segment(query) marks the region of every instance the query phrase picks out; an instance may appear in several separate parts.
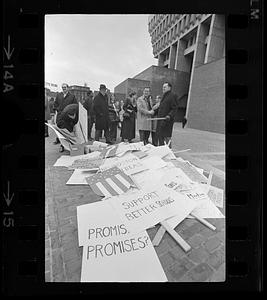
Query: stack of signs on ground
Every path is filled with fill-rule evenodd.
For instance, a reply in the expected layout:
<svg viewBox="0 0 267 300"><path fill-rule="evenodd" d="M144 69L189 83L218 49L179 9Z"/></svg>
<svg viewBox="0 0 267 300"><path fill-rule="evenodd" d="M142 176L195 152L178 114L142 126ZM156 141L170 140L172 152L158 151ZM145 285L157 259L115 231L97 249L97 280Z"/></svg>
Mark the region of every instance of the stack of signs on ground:
<svg viewBox="0 0 267 300"><path fill-rule="evenodd" d="M224 216L216 206L212 202L203 188L200 184L193 182L185 175L181 169L173 168L165 172L164 176L160 180L160 184L162 184L166 187L178 193L178 194L182 194L186 196L189 201L193 200L196 202L196 206L192 213L201 218L224 218ZM168 220L169 225L174 228L180 223L180 219L175 216Z"/></svg>
<svg viewBox="0 0 267 300"><path fill-rule="evenodd" d="M83 247L82 263L81 278L81 282L166 282L167 279L150 239L146 231L142 231L137 234L130 233L128 228L122 221L121 223L115 212L106 200L76 207L77 209L79 246Z"/></svg>
<svg viewBox="0 0 267 300"><path fill-rule="evenodd" d="M179 193L181 193L189 199L197 202L197 206L194 210L195 215L201 218L224 218L224 215L220 211L213 203L207 194L207 185L201 184L197 182L192 181L190 177L194 176L195 179L197 175L191 175L194 173L187 171L189 176L186 175L183 170L174 166L175 161L171 161L173 162L168 162L166 166L162 168L154 170L149 170L132 176L137 185L142 188L145 188L153 185L159 187L164 185L164 186L172 189ZM175 227L179 224L175 222L175 218L173 218L172 227ZM189 214L188 218L193 218Z"/></svg>

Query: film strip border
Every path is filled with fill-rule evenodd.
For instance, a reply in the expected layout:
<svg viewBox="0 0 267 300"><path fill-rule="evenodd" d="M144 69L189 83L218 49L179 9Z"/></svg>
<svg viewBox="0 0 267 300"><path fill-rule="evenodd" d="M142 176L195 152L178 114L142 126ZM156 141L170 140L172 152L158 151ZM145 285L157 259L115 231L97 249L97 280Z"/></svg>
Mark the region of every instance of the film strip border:
<svg viewBox="0 0 267 300"><path fill-rule="evenodd" d="M3 211L2 215L3 233L3 291L7 294L30 294L51 293L56 288L44 284L44 256L44 211L45 207L44 190L44 124L43 110L44 54L43 47L44 31L44 14L49 13L69 13L75 10L74 5L63 5L63 1L45 2L45 7L41 7L32 1L13 1L4 1L4 36L3 89L6 120L2 161L3 165ZM226 14L226 52L226 132L227 136L226 145L227 156L226 161L227 174L226 191L227 204L226 211L227 236L226 249L226 282L221 284L221 290L261 290L262 233L261 229L262 215L262 90L262 1L245 1L245 7L238 2L230 4L224 2L214 10ZM198 8L203 10L203 5L210 5L207 10L215 6L207 1ZM73 286L69 287L64 286L64 290L74 293ZM83 13L91 13L82 3ZM206 288L198 285L193 288L200 291ZM208 290L220 289L210 284ZM189 290L181 284L180 289ZM10 123L14 123L13 130Z"/></svg>

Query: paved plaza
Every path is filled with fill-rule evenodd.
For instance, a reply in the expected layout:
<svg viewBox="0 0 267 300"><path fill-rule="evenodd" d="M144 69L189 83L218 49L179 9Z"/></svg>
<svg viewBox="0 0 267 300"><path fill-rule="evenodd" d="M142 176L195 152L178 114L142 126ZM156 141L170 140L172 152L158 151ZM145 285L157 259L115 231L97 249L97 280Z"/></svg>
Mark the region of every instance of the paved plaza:
<svg viewBox="0 0 267 300"><path fill-rule="evenodd" d="M67 154L68 152L59 153L59 145L54 145L55 135L50 129L49 137L45 139L45 191L46 195L45 212L45 278L47 282L79 282L81 273L82 247L78 247L78 237L76 207L80 205L100 201L100 196L93 193L89 186L70 186L66 184L73 171L63 167L52 167L61 154ZM216 226L216 231L212 231L194 219L186 219L174 229L193 247L188 253L184 252L168 233L165 233L159 245L155 249L169 282L213 282L225 280L225 219L206 219L212 224ZM208 172L212 171L213 175L211 184L225 190L225 136L221 134L187 128L183 129L180 123L175 123L172 141L173 152L190 148L190 151L178 153L180 156ZM151 240L155 235L159 225L147 230ZM224 199L224 206L221 210L225 215L225 196ZM138 134L136 140L138 141Z"/></svg>

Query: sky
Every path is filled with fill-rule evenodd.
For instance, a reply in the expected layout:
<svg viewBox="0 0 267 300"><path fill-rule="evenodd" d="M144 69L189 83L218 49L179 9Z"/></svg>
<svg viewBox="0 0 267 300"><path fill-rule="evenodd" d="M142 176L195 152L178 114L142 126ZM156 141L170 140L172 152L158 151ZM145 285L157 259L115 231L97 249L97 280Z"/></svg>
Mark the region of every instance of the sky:
<svg viewBox="0 0 267 300"><path fill-rule="evenodd" d="M126 79L134 76L152 65L157 65L157 60L153 57L151 39L148 30L148 15L140 14L132 15L126 14L114 15L46 15L45 20L45 81L51 83L58 84L58 90L61 90L61 84L66 83L70 85L80 85L84 86L84 82L93 90L99 90L100 84L105 84L113 93L114 87Z"/></svg>

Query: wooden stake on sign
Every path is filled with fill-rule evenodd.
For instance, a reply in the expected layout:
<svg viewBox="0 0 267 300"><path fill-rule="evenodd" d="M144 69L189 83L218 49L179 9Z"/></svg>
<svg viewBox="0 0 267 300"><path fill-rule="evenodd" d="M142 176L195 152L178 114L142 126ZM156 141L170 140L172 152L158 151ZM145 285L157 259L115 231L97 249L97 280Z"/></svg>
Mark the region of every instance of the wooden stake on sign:
<svg viewBox="0 0 267 300"><path fill-rule="evenodd" d="M189 214L195 218L204 225L211 229L212 230L214 230L215 232L216 229L217 228L210 223L204 219L200 217L199 217L193 213L192 212Z"/></svg>
<svg viewBox="0 0 267 300"><path fill-rule="evenodd" d="M173 152L175 154L179 153L184 152L190 151L192 149L184 149L186 150L181 150Z"/></svg>
<svg viewBox="0 0 267 300"><path fill-rule="evenodd" d="M165 229L175 240L183 249L186 253L187 252L191 249L191 246L184 240L181 237L175 230L170 227L166 221L162 221L161 224Z"/></svg>
<svg viewBox="0 0 267 300"><path fill-rule="evenodd" d="M161 225L157 232L152 242L153 246L158 246L166 231L164 227L162 226Z"/></svg>
<svg viewBox="0 0 267 300"><path fill-rule="evenodd" d="M213 173L213 171L210 171L208 179L207 184L208 185L210 186L211 184Z"/></svg>
<svg viewBox="0 0 267 300"><path fill-rule="evenodd" d="M157 118L147 118L147 120L152 120L150 121L159 120L166 120L166 118L164 117L159 117Z"/></svg>

